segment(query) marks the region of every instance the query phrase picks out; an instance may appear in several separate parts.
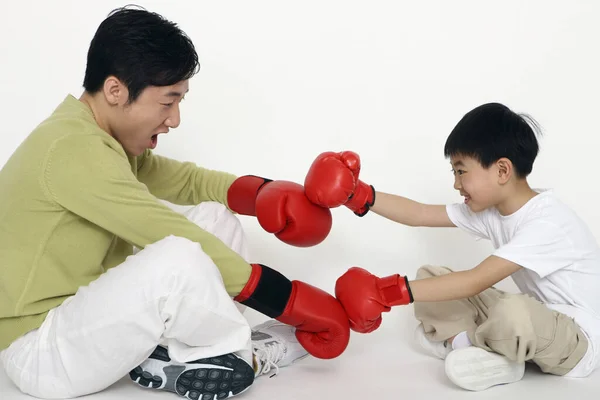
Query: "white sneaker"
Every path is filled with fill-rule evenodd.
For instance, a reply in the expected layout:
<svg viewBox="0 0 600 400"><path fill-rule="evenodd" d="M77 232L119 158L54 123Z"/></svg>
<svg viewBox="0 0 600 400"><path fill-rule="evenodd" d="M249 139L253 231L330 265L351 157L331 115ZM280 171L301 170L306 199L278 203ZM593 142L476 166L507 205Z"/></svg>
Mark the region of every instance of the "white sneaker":
<svg viewBox="0 0 600 400"><path fill-rule="evenodd" d="M224 355L202 359L186 363L179 363L171 360L166 347L158 346L147 360L130 372L130 378L136 383L142 387L169 391L192 400L221 400L242 393L251 386L255 378L253 368L245 361L232 353Z"/></svg>
<svg viewBox="0 0 600 400"><path fill-rule="evenodd" d="M451 345L447 341L439 342L435 342L428 339L425 334L424 329L422 324L419 324L415 330L414 334L414 338L417 343L426 351L435 357L442 359L442 360L446 358L449 353L453 350Z"/></svg>
<svg viewBox="0 0 600 400"><path fill-rule="evenodd" d="M524 375L525 368L525 364L512 361L501 355L493 352L489 352L481 348L472 346L455 350L448 354L445 363L445 370L448 377L453 383L462 388L473 391L478 391L486 389L496 385L511 383L521 380Z"/></svg>
<svg viewBox="0 0 600 400"><path fill-rule="evenodd" d="M279 368L287 366L295 362L308 356L310 354L300 345L295 336L295 327L281 323L275 320L270 320L253 328L251 337L253 350L258 367L256 372L256 376L267 374L273 367L276 370L272 377L279 373Z"/></svg>

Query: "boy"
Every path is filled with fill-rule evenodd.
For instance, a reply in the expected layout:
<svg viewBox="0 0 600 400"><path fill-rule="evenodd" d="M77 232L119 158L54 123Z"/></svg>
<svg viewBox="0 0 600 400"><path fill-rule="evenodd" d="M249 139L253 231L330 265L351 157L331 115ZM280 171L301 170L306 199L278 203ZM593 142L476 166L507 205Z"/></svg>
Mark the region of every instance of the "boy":
<svg viewBox="0 0 600 400"><path fill-rule="evenodd" d="M415 336L434 355L445 360L445 372L456 385L469 390L482 390L498 384L518 381L524 375L524 361L534 362L546 373L563 376L586 377L597 367L600 359L600 252L596 241L584 222L550 191L531 189L527 180L538 152L536 135L526 119L500 104L484 104L466 114L447 138L444 153L450 160L455 178L454 187L465 198L464 203L445 206L424 204L399 196L379 192L358 179L360 167L358 156L351 152L321 154L312 165L305 182L307 196L320 206L335 207L344 204L358 215L364 215L370 210L384 217L408 226L459 227L478 238L490 239L496 251L472 270L454 272L445 267L424 266L419 269L415 281L400 275L379 278L360 268L351 268L336 281L336 295L346 310L353 330L364 333L376 330L381 322L381 313L390 311L392 306L414 303L415 316L421 322ZM492 286L510 275L523 294L510 294L496 289Z"/></svg>
<svg viewBox="0 0 600 400"><path fill-rule="evenodd" d="M348 344L350 329L344 309L332 295L300 281L292 281L268 266L249 262L243 232L233 212L256 216L263 227L288 244L307 247L323 241L331 227L331 212L308 201L301 185L251 176L238 177L153 155L160 134L180 125L179 104L188 89L188 81L198 70L198 58L191 40L175 25L155 13L126 8L115 11L101 23L89 48L83 95L78 99L70 95L23 142L0 171L0 359L9 377L22 392L41 398L72 398L101 391L128 374L140 386L174 392L191 399L223 399L247 390L255 377L309 355L326 359L339 356ZM273 318L252 332L233 300ZM174 211L158 199L181 205L194 205L184 216Z"/></svg>

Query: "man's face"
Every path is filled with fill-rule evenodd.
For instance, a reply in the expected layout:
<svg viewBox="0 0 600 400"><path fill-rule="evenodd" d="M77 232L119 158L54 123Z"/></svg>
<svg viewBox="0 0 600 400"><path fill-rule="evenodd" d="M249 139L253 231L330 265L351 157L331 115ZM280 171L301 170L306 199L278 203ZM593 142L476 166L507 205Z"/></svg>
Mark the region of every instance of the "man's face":
<svg viewBox="0 0 600 400"><path fill-rule="evenodd" d="M147 149L155 149L158 142L158 135L162 133L168 133L170 128L176 128L180 123L180 104L189 88L189 82L185 80L173 85L161 87L152 86L145 88L133 103L121 104L117 107L110 123L113 136L119 141L127 153L134 156L139 156Z"/></svg>

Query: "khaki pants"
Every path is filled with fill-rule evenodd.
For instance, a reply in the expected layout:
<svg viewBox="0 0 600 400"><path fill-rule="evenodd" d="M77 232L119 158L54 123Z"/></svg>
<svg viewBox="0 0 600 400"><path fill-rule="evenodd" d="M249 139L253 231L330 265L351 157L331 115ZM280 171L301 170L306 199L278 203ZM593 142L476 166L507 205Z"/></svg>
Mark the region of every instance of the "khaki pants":
<svg viewBox="0 0 600 400"><path fill-rule="evenodd" d="M543 372L556 375L565 375L580 361L587 351L588 341L578 326L570 317L550 309L540 302L527 295L506 293L495 288L489 288L475 296L465 299L441 302L414 302L414 310L416 319L422 322L427 338L433 341L444 341L463 331L467 332L469 338L473 345L503 355L513 361L522 362L528 361L537 364ZM446 274L453 271L445 267L423 266L417 271L417 280Z"/></svg>

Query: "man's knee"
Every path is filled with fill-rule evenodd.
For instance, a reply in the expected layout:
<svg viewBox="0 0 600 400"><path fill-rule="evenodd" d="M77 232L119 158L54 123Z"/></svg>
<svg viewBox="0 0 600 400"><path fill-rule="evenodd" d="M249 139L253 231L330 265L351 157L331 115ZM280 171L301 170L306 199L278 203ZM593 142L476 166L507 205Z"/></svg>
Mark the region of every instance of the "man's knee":
<svg viewBox="0 0 600 400"><path fill-rule="evenodd" d="M225 205L215 202L205 202L188 210L184 215L191 221L203 229L217 237L230 248L245 257L246 248L245 235L241 222L238 217L231 212Z"/></svg>
<svg viewBox="0 0 600 400"><path fill-rule="evenodd" d="M186 238L170 235L159 241L148 246L136 255L144 265L144 269L148 272L162 276L175 276L186 279L192 279L199 276L206 277L207 274L216 275L221 275L213 261L203 250L200 244Z"/></svg>
<svg viewBox="0 0 600 400"><path fill-rule="evenodd" d="M188 219L206 229L212 226L226 226L234 229L239 228L241 229L241 223L237 216L232 213L225 205L217 202L204 202L189 209L184 214Z"/></svg>

